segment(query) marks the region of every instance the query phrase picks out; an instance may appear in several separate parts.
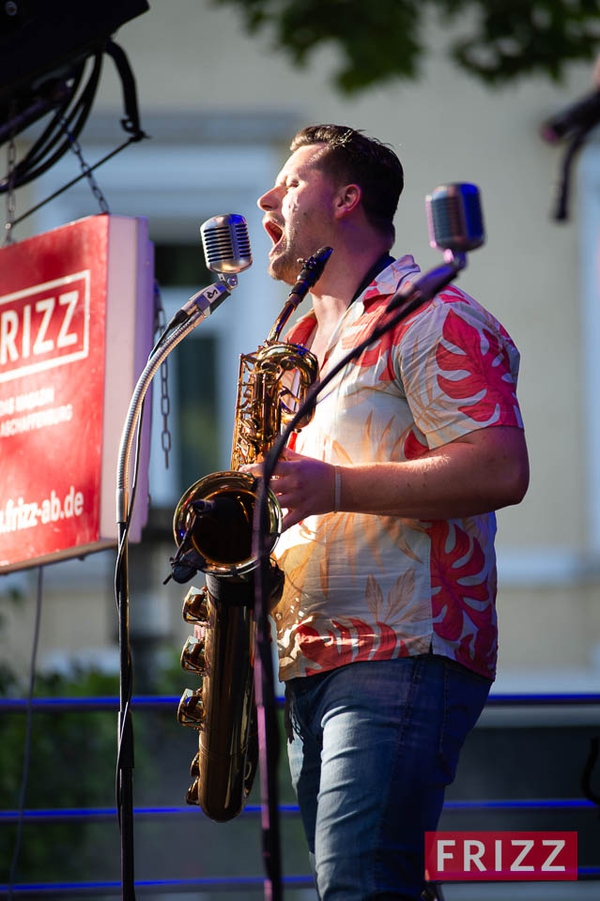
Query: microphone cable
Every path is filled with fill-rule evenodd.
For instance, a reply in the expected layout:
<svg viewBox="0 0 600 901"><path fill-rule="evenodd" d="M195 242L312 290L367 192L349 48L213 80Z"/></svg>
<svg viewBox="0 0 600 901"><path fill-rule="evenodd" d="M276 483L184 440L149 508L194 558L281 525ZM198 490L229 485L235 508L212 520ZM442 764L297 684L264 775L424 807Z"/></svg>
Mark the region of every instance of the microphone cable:
<svg viewBox="0 0 600 901"><path fill-rule="evenodd" d="M126 818L133 815L132 792L132 776L134 764L134 746L133 727L131 715L131 703L133 691L133 667L130 643L128 639L128 630L123 628L121 617L128 616L128 610L122 599L127 596L128 576L128 559L127 555L128 539L137 490L145 400L141 406L133 458L133 467L129 508L123 528L120 532L115 565L114 588L119 627L120 671L120 697L116 763L115 772L115 803L119 830L123 841L131 841L123 851L122 869L124 897L135 901L135 890L133 878L133 836L129 834ZM126 772L131 778L126 779L121 776ZM130 871L132 878L127 878Z"/></svg>
<svg viewBox="0 0 600 901"><path fill-rule="evenodd" d="M146 399L141 402L136 430L129 503L124 522L119 524L119 532L114 574L114 591L119 630L120 674L120 696L115 779L115 802L118 825L122 841L122 877L124 897L135 901L135 886L133 872L133 837L130 819L133 815L132 788L132 776L134 764L134 740L131 713L131 703L133 691L133 665L129 639L128 616L128 542L137 492ZM159 285L155 279L154 286L154 337L161 331L164 312ZM161 334L147 360L152 358L162 339ZM128 778L122 778L125 772Z"/></svg>

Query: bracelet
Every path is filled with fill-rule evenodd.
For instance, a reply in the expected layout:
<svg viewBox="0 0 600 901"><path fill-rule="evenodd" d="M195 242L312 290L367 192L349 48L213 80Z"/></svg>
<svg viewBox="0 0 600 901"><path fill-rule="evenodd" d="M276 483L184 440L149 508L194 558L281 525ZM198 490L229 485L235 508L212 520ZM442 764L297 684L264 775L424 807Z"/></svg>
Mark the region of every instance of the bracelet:
<svg viewBox="0 0 600 901"><path fill-rule="evenodd" d="M341 471L339 465L334 465L334 489L333 512L338 512L340 508L341 502Z"/></svg>

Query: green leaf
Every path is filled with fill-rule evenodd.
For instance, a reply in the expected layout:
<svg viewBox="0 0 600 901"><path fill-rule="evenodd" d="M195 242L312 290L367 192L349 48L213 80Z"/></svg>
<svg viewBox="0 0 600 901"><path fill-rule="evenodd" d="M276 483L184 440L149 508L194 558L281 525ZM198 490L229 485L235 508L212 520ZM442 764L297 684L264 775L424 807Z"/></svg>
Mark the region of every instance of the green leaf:
<svg viewBox="0 0 600 901"><path fill-rule="evenodd" d="M333 75L334 86L343 94L353 94L394 79L407 80L416 78L426 49L422 34L426 12L435 9L442 20L450 24L457 22L468 32L448 41L447 53L457 66L487 84L504 85L533 74L547 75L552 80L559 80L570 63L593 59L600 49L600 0L419 0L262 0L212 0L216 6L236 6L249 33L267 30L275 47L284 52L295 66L305 66L316 48L331 46L340 62Z"/></svg>

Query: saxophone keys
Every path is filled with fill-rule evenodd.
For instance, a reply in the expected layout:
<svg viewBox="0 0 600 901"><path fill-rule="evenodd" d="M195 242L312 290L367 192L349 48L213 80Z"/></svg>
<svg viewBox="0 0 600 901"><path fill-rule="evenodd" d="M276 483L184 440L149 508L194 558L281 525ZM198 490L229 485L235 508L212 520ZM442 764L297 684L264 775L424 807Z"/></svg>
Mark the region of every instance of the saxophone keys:
<svg viewBox="0 0 600 901"><path fill-rule="evenodd" d="M184 621L189 623L206 625L209 617L208 596L208 590L206 585L199 589L192 586L185 597L183 605L182 614Z"/></svg>
<svg viewBox="0 0 600 901"><path fill-rule="evenodd" d="M193 781L187 790L185 798L187 804L199 806L199 791L200 769L200 752L198 751L191 762L190 769L190 776L192 777Z"/></svg>
<svg viewBox="0 0 600 901"><path fill-rule="evenodd" d="M199 806L199 780L197 777L188 788L186 793L185 800L187 804L192 805Z"/></svg>
<svg viewBox="0 0 600 901"><path fill-rule="evenodd" d="M206 669L205 639L192 636L188 636L181 652L180 662L182 669L200 675L205 675Z"/></svg>
<svg viewBox="0 0 600 901"><path fill-rule="evenodd" d="M201 752L197 751L190 765L190 776L195 780L199 779L200 773L200 753Z"/></svg>
<svg viewBox="0 0 600 901"><path fill-rule="evenodd" d="M190 689L185 689L178 706L177 713L177 720L182 725L198 729L202 726L205 716L205 709L202 697L202 687L194 691Z"/></svg>

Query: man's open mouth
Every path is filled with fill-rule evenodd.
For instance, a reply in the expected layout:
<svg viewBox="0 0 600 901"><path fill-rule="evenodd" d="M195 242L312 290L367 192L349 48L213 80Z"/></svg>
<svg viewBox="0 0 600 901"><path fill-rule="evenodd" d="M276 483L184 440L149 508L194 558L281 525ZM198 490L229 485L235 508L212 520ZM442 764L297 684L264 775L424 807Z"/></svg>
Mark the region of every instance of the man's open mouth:
<svg viewBox="0 0 600 901"><path fill-rule="evenodd" d="M266 231L272 241L274 246L278 244L283 235L283 228L276 222L272 219L265 219L263 224Z"/></svg>

